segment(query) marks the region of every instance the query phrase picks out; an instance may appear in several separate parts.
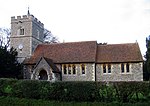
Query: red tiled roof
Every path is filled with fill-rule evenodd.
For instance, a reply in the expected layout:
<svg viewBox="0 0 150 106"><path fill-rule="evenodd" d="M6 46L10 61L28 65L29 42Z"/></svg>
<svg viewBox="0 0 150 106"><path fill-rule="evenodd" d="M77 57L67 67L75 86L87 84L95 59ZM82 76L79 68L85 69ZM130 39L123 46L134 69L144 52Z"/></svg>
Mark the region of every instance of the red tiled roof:
<svg viewBox="0 0 150 106"><path fill-rule="evenodd" d="M37 62L39 57L43 57L42 56L46 58L52 59L54 63L62 63L79 62L95 62L96 56L97 42L95 41L86 41L84 42L78 42L64 43L48 44L44 44L38 45L38 46L35 51L33 55L26 63L31 64L33 64Z"/></svg>
<svg viewBox="0 0 150 106"><path fill-rule="evenodd" d="M113 44L101 45L96 43L98 42L94 41L87 41L85 42L78 42L64 43L48 44L44 44L38 45L38 46L35 51L31 58L25 61L25 64L34 64L38 61L39 57L46 57L44 58L49 59L53 60L54 63L73 63L95 62L99 63L114 62L139 62L143 61L143 60L138 43L119 44Z"/></svg>
<svg viewBox="0 0 150 106"><path fill-rule="evenodd" d="M101 63L108 62L132 62L143 61L143 60L140 50L138 43L129 43L127 44L114 44L102 45L98 45L97 52L97 62Z"/></svg>

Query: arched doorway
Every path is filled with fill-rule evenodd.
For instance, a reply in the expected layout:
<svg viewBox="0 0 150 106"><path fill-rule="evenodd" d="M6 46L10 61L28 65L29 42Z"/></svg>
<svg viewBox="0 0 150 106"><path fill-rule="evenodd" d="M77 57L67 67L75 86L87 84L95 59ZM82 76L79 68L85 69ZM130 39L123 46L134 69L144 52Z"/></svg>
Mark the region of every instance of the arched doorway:
<svg viewBox="0 0 150 106"><path fill-rule="evenodd" d="M41 70L39 73L39 80L48 80L48 76L46 71L45 70Z"/></svg>

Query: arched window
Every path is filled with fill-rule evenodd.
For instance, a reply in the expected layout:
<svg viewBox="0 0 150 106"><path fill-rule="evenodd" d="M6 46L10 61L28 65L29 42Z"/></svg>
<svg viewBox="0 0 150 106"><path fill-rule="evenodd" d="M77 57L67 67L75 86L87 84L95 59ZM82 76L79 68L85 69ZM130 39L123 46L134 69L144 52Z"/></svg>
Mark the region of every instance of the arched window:
<svg viewBox="0 0 150 106"><path fill-rule="evenodd" d="M81 64L81 71L83 76L86 72L84 71L86 71L85 68L85 64Z"/></svg>
<svg viewBox="0 0 150 106"><path fill-rule="evenodd" d="M126 66L126 71L127 73L131 71L130 70L129 63L127 63Z"/></svg>
<svg viewBox="0 0 150 106"><path fill-rule="evenodd" d="M103 64L103 73L106 73L106 64Z"/></svg>
<svg viewBox="0 0 150 106"><path fill-rule="evenodd" d="M124 68L124 64L122 62L121 67L121 72L124 73L125 72Z"/></svg>
<svg viewBox="0 0 150 106"><path fill-rule="evenodd" d="M72 68L73 74L76 74L76 69L75 65L72 65Z"/></svg>
<svg viewBox="0 0 150 106"><path fill-rule="evenodd" d="M67 69L66 65L63 65L63 70L64 74L67 74Z"/></svg>
<svg viewBox="0 0 150 106"><path fill-rule="evenodd" d="M68 74L71 74L71 65L69 63L68 68Z"/></svg>
<svg viewBox="0 0 150 106"><path fill-rule="evenodd" d="M108 64L108 73L111 73L111 64Z"/></svg>

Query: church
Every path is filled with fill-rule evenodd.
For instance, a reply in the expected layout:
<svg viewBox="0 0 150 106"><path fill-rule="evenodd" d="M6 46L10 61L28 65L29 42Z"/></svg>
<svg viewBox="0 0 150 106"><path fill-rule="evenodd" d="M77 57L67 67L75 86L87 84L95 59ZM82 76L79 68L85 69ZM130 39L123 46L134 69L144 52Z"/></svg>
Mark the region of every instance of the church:
<svg viewBox="0 0 150 106"><path fill-rule="evenodd" d="M137 42L133 43L117 44L100 44L95 41L88 41L72 42L58 43L50 44L44 43L44 24L37 19L37 18L30 14L26 15L20 16L15 17L15 16L11 17L11 30L10 45L15 48L18 52L18 61L24 65L23 71L24 75L24 79L41 80L46 80L51 82L60 81L143 81L143 60L139 46Z"/></svg>

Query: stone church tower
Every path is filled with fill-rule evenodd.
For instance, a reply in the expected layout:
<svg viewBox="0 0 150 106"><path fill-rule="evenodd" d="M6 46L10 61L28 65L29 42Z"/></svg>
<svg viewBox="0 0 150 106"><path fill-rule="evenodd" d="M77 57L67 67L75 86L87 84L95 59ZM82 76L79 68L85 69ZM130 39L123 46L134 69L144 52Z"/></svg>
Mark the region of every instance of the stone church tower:
<svg viewBox="0 0 150 106"><path fill-rule="evenodd" d="M23 62L24 59L30 57L34 51L38 44L39 44L43 43L44 39L44 24L42 23L36 18L32 15L31 16L28 10L28 15L23 15L22 17L20 16L14 17L16 16L11 17L11 33L10 42L10 46L14 48L18 51L18 60L19 62Z"/></svg>

